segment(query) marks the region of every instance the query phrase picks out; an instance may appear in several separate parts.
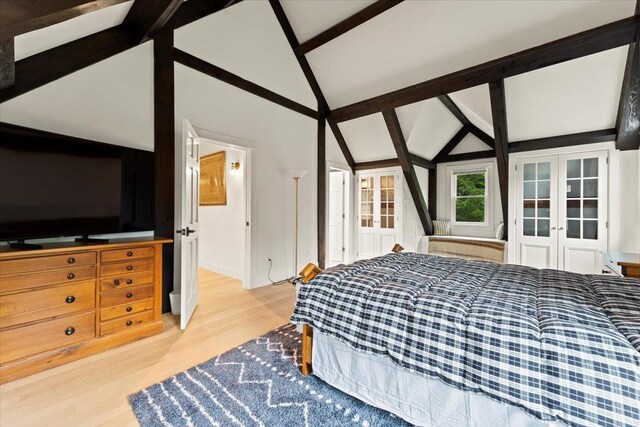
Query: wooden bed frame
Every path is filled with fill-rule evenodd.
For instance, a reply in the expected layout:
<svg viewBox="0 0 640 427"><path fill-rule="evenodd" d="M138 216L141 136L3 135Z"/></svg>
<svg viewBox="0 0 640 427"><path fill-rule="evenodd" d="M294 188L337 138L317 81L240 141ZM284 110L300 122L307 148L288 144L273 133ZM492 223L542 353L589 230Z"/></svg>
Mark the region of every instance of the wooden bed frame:
<svg viewBox="0 0 640 427"><path fill-rule="evenodd" d="M313 328L307 324L303 324L302 329L302 356L301 371L302 375L306 376L312 373L312 359L313 337ZM320 273L324 271L316 265L310 262L300 273L301 279L304 284L308 283ZM395 244L391 251L395 253L400 253L404 248L399 244Z"/></svg>

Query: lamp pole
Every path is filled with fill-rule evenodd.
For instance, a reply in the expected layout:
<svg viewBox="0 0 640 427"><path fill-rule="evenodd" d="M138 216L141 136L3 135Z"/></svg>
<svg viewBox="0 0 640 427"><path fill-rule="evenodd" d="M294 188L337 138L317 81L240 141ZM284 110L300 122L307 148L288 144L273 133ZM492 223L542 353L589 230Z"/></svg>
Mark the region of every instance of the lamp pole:
<svg viewBox="0 0 640 427"><path fill-rule="evenodd" d="M299 181L300 177L294 177L296 190L295 193L295 233L294 256L294 268L293 277L295 278L297 275L297 266L298 244L298 203Z"/></svg>

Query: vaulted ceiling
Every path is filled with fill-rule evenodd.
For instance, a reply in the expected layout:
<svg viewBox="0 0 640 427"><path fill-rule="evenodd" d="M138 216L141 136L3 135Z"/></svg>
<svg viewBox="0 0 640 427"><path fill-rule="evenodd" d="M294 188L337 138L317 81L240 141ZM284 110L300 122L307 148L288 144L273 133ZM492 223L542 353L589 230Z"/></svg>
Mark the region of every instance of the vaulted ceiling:
<svg viewBox="0 0 640 427"><path fill-rule="evenodd" d="M403 1L344 34L312 50L305 55L332 110L353 103L615 21L633 16L636 0L498 1L430 1ZM515 141L594 130L614 128L627 55L625 46L505 79L509 140ZM275 16L267 1L246 0L241 3L176 30L174 46L315 110L317 103ZM410 152L432 159L461 128L460 121L436 98L396 108L398 118ZM15 37L15 55L17 60L122 23L133 2L114 1L115 5L45 28ZM372 4L374 0L282 0L282 6L298 39L302 43ZM383 116L378 113L342 122L338 125L356 162L363 162L391 158L396 156ZM488 134L493 135L488 84L449 94L452 100L472 124ZM486 150L488 146L470 133L452 153Z"/></svg>

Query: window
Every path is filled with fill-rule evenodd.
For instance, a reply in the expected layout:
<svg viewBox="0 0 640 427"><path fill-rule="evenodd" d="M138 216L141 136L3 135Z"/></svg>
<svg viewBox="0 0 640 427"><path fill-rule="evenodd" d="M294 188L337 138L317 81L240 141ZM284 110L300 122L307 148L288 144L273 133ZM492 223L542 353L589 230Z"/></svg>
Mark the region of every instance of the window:
<svg viewBox="0 0 640 427"><path fill-rule="evenodd" d="M464 172L453 173L453 179L454 199L452 205L454 222L461 223L480 224L484 225L488 222L487 195L487 170L482 171Z"/></svg>

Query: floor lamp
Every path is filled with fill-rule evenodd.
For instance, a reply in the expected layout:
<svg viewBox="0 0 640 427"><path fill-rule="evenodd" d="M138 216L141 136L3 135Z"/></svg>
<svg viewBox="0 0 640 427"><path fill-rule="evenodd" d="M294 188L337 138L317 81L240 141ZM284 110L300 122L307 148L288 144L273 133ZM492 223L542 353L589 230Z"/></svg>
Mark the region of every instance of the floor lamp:
<svg viewBox="0 0 640 427"><path fill-rule="evenodd" d="M294 271L293 278L297 277L297 269L298 241L298 212L299 184L299 180L309 172L307 170L297 169L286 169L286 174L293 178L295 182L295 232L294 255Z"/></svg>

